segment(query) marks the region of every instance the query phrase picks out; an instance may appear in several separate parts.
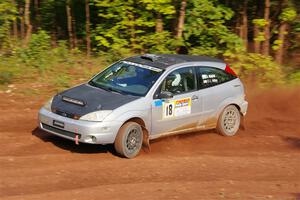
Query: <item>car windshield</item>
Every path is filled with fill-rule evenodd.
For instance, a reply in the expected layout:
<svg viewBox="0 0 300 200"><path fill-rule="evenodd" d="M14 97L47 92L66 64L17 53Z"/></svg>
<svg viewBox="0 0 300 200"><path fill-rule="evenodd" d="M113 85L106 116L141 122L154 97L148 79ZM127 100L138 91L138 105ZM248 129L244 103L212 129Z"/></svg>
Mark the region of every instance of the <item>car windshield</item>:
<svg viewBox="0 0 300 200"><path fill-rule="evenodd" d="M124 61L119 62L114 64L93 78L89 83L91 85L103 89L116 92L127 95L141 96L145 96L152 86L160 76L164 70L157 68L153 67Z"/></svg>

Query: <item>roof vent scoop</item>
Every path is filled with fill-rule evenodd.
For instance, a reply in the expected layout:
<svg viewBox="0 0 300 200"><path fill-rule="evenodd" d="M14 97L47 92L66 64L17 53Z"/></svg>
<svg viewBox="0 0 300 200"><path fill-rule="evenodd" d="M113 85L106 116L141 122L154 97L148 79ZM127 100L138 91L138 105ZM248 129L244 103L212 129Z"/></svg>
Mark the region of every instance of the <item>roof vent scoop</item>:
<svg viewBox="0 0 300 200"><path fill-rule="evenodd" d="M145 54L140 57L143 59L149 60L153 62L157 60L158 60L158 59L160 56L153 54Z"/></svg>
<svg viewBox="0 0 300 200"><path fill-rule="evenodd" d="M86 104L86 103L80 100L74 99L69 97L63 96L62 95L62 100L66 102L82 106L85 106Z"/></svg>

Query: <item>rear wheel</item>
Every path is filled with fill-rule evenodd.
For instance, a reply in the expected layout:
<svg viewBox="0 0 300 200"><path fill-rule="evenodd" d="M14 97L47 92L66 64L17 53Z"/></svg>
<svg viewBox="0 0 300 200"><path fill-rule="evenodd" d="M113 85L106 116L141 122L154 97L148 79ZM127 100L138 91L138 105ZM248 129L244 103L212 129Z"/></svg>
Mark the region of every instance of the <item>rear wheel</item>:
<svg viewBox="0 0 300 200"><path fill-rule="evenodd" d="M225 136L233 136L238 132L240 125L241 118L240 113L236 106L232 105L228 105L230 106L225 107L219 117L217 127L217 131L221 134Z"/></svg>
<svg viewBox="0 0 300 200"><path fill-rule="evenodd" d="M120 129L117 135L114 145L116 151L122 156L128 158L132 158L138 155L142 146L143 136L143 132L141 127L138 123L132 122L126 122Z"/></svg>

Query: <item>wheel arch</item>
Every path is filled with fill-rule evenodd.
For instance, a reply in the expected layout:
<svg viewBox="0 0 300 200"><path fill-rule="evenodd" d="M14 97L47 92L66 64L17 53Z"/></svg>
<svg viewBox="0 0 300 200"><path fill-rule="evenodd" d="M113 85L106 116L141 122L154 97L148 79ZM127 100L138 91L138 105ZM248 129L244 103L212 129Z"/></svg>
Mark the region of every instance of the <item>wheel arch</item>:
<svg viewBox="0 0 300 200"><path fill-rule="evenodd" d="M242 115L240 106L238 104L234 103L230 104L227 106L231 105L235 106L239 111L241 115ZM227 107L226 105L225 107Z"/></svg>
<svg viewBox="0 0 300 200"><path fill-rule="evenodd" d="M227 106L232 105L236 107L239 111L241 115L242 116L243 116L243 112L242 112L239 99L233 98L234 97L230 97L225 99L219 104L219 106L216 113L217 119L221 113Z"/></svg>
<svg viewBox="0 0 300 200"><path fill-rule="evenodd" d="M143 133L143 146L146 147L146 148L149 152L150 150L149 136L150 134L147 128L146 127L145 123L143 119L139 117L133 117L125 121L122 125L122 126L127 123L130 122L134 122L140 125L142 129Z"/></svg>

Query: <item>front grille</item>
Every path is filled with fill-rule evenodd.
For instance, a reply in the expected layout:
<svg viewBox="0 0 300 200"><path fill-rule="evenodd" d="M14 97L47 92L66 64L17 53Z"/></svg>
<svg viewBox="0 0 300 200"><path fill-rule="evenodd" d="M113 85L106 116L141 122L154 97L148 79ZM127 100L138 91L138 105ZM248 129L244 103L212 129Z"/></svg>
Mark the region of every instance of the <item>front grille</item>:
<svg viewBox="0 0 300 200"><path fill-rule="evenodd" d="M74 119L76 118L74 114L72 114L65 112L59 110L53 109L53 112L61 116Z"/></svg>
<svg viewBox="0 0 300 200"><path fill-rule="evenodd" d="M46 124L42 123L42 127L47 130L63 135L73 138L77 137L75 136L78 135L79 140L81 137L81 135L80 134L76 134L76 133L60 129L56 128L52 126L50 126Z"/></svg>

